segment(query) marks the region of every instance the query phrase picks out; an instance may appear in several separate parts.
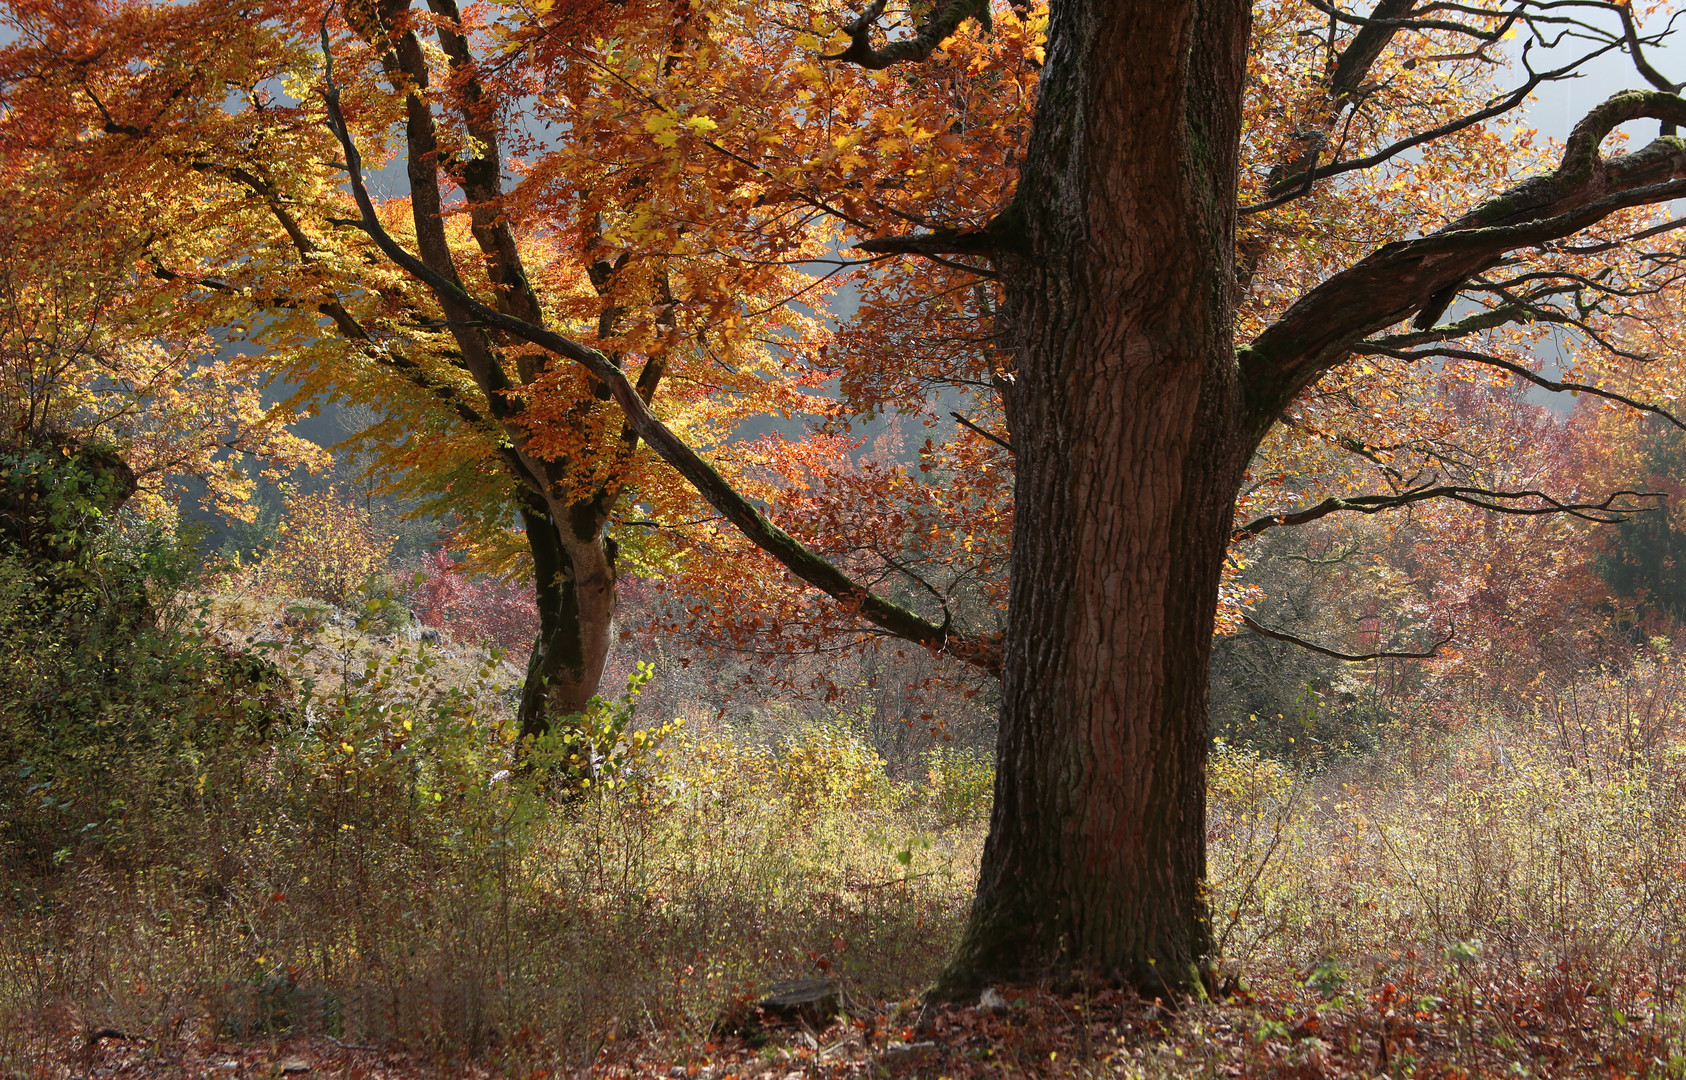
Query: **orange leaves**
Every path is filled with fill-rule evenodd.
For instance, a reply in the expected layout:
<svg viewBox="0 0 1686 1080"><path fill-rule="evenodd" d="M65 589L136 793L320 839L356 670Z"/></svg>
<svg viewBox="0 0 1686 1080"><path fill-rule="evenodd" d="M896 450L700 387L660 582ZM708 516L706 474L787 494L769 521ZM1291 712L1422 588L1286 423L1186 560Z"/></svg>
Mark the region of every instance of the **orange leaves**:
<svg viewBox="0 0 1686 1080"><path fill-rule="evenodd" d="M468 10L461 28L439 13L396 4L391 25L327 13L346 118L373 161L403 150L414 188L396 184L376 212L399 242L453 268L469 292L527 311L606 353L651 397L653 410L763 498L798 535L884 575L896 561L986 612L999 603L1011 477L1002 448L947 420L955 404L988 430L1005 430L988 384L1004 365L989 344L997 296L966 269L881 260L861 271L848 246L909 225L982 226L1009 201L1029 125L1045 12L1003 9L991 34L968 23L928 65L879 73L825 61L847 13L826 2L687 4L547 0ZM557 506L589 505L610 518L688 523L681 533L622 526L625 558L652 571L678 566L686 549L719 553L718 580L742 571L741 544L718 533L693 494L628 438L622 418L580 370L489 333L485 364L434 298L375 257L349 218L338 151L323 129L317 5L229 11L210 4L109 6L0 50L0 69L38 64L42 80L8 79L0 136L71 162L75 192L100 191L126 213L141 274L129 287L179 339L212 328L247 351L228 371L280 374L299 403L328 398L377 406L357 448L377 454L376 474L435 512L454 511L483 562L508 569L518 492ZM917 458L884 445L866 456L833 431L855 414L888 410L937 424L944 435ZM820 424L820 437L733 446L745 423ZM860 290L862 315L839 334L839 289ZM443 223L412 220L439 183ZM388 60L410 31L421 42L420 60ZM894 552L911 540L926 552L911 562ZM100 58L79 69L66 58L78 49ZM959 386L966 400L934 403Z"/></svg>

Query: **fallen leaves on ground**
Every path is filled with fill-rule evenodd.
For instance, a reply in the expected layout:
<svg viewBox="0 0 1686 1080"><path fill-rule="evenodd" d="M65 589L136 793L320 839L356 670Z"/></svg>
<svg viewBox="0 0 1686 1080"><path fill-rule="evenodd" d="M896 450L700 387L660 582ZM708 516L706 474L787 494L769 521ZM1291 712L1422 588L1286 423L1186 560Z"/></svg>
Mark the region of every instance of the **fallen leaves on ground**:
<svg viewBox="0 0 1686 1080"><path fill-rule="evenodd" d="M1559 993L1542 1009L1546 988L1496 987L1467 982L1440 997L1406 977L1332 1000L1297 985L1272 995L1237 992L1218 1004L1185 1000L1175 1007L1112 990L1062 995L1031 987L1000 987L984 998L994 1006L860 1001L824 1028L741 1011L730 1029L688 1040L672 1030L604 1035L594 1061L570 1065L494 1055L477 1061L346 1045L324 1036L269 1039L253 1042L181 1039L167 1047L113 1032L63 1034L51 1040L22 1074L44 1078L281 1077L405 1080L424 1077L516 1077L526 1080L561 1080L566 1077L774 1080L902 1076L924 1078L1162 1076L1336 1078L1359 1077L1641 1076L1669 1074L1681 1060L1661 1017L1626 1018L1601 1007L1595 988L1580 987L1570 1003Z"/></svg>

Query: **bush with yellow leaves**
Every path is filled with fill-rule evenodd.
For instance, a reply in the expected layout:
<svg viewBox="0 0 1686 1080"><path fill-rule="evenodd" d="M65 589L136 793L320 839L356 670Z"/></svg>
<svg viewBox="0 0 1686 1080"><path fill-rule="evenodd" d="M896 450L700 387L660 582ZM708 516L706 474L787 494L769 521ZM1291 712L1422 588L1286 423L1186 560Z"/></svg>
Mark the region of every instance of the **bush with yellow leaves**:
<svg viewBox="0 0 1686 1080"><path fill-rule="evenodd" d="M885 808L897 800L896 791L887 774L884 761L857 727L842 719L804 724L787 736L778 757L777 784L793 805L809 809L824 807Z"/></svg>
<svg viewBox="0 0 1686 1080"><path fill-rule="evenodd" d="M339 606L360 595L371 578L385 569L394 547L395 537L377 532L370 512L342 494L336 486L309 495L293 491L286 493L283 517L278 527L276 547L261 560L260 569L267 586L296 598L317 598Z"/></svg>

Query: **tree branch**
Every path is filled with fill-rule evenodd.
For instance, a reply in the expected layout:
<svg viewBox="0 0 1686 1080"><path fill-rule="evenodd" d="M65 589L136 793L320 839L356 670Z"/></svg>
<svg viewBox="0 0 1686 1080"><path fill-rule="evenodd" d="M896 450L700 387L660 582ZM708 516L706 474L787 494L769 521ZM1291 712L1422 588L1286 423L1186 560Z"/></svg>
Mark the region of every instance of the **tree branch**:
<svg viewBox="0 0 1686 1080"><path fill-rule="evenodd" d="M1491 106L1396 142L1364 157L1335 162L1320 167L1315 165L1286 177L1272 185L1272 190L1279 191L1292 185L1291 189L1260 202L1240 207L1237 212L1245 216L1266 211L1296 200L1311 192L1317 181L1345 173L1371 168L1415 147L1446 136L1507 112L1523 104L1539 85L1557 73L1533 74L1526 83Z"/></svg>
<svg viewBox="0 0 1686 1080"><path fill-rule="evenodd" d="M1434 303L1442 293L1478 273L1508 251L1566 237L1624 208L1667 201L1686 194L1686 144L1674 137L1662 138L1634 153L1604 161L1597 152L1601 140L1621 123L1644 117L1686 121L1686 99L1654 91L1628 91L1597 105L1570 135L1558 170L1524 181L1429 236L1388 244L1309 291L1240 353L1243 387L1249 401L1251 436L1261 438L1295 395L1324 371L1342 361L1360 338L1395 324Z"/></svg>
<svg viewBox="0 0 1686 1080"><path fill-rule="evenodd" d="M1624 4L1618 6L1628 52L1639 74L1658 90L1668 93L1678 93L1682 88L1681 84L1674 83L1664 77L1644 56L1636 22L1629 6ZM1671 136L1677 133L1677 124L1666 119L1660 125L1659 136Z"/></svg>
<svg viewBox="0 0 1686 1080"><path fill-rule="evenodd" d="M1417 487L1395 495L1369 495L1329 498L1303 510L1264 516L1236 529L1232 534L1232 541L1248 540L1273 527L1304 524L1338 512L1353 512L1370 515L1435 499L1447 499L1490 511L1520 516L1537 516L1560 513L1602 524L1620 523L1637 514L1652 511L1667 495L1661 492L1616 491L1599 503L1565 503L1541 492L1530 490L1508 492L1458 485ZM1654 499L1649 506L1616 505L1622 499ZM1500 500L1520 501L1526 498L1545 505L1523 506L1507 505Z"/></svg>
<svg viewBox="0 0 1686 1080"><path fill-rule="evenodd" d="M1446 637L1437 642L1424 652L1391 652L1387 651L1362 654L1349 654L1327 648L1290 634L1264 626L1243 613L1242 622L1246 627L1259 635L1289 643L1329 657L1350 662L1356 662L1380 659L1428 659L1437 655L1440 648L1451 642L1455 636L1455 624L1449 631Z"/></svg>
<svg viewBox="0 0 1686 1080"><path fill-rule="evenodd" d="M990 18L988 0L948 0L933 9L928 19L911 37L892 42L877 50L871 45L870 34L885 9L887 0L874 0L860 15L842 28L851 40L849 47L839 54L821 55L820 59L848 62L871 70L880 70L901 62L922 62L968 18L976 18L988 28Z"/></svg>
<svg viewBox="0 0 1686 1080"><path fill-rule="evenodd" d="M991 433L985 429L969 420L956 411L951 411L950 415L962 425L970 429L990 441L1000 446L1010 454L1016 455L1016 451L1008 441Z"/></svg>
<svg viewBox="0 0 1686 1080"><path fill-rule="evenodd" d="M1543 388L1556 392L1583 393L1620 403L1636 410L1658 415L1677 427L1686 430L1686 424L1666 410L1590 384L1566 382L1548 379L1515 362L1491 355L1470 350L1438 347L1413 351L1392 349L1373 342L1361 342L1353 351L1355 355L1384 355L1405 360L1415 360L1439 357L1469 361L1502 369Z"/></svg>
<svg viewBox="0 0 1686 1080"><path fill-rule="evenodd" d="M327 66L325 96L330 128L345 150L351 192L363 218L357 223L393 262L431 288L447 306L577 363L608 386L632 428L754 544L778 560L792 572L870 622L899 637L947 654L997 675L1001 668L1001 648L996 640L959 637L907 609L875 595L774 524L648 409L634 385L599 351L477 301L462 286L404 249L381 225L363 178L361 157L341 109L326 24L322 28L322 46Z"/></svg>
<svg viewBox="0 0 1686 1080"><path fill-rule="evenodd" d="M912 254L928 256L955 255L991 256L996 250L996 245L988 229L967 231L945 230L910 236L894 236L871 239L853 245L856 249L883 254Z"/></svg>

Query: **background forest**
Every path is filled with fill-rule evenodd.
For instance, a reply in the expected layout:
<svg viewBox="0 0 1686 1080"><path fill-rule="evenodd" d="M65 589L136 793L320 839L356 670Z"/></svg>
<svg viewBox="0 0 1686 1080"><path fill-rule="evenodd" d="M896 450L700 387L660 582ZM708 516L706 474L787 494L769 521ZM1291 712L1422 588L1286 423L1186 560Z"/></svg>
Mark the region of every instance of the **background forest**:
<svg viewBox="0 0 1686 1080"><path fill-rule="evenodd" d="M9 1075L698 1076L1681 1075L1686 1072L1686 785L1686 435L1675 219L1640 203L1481 269L1414 328L1364 339L1297 395L1253 456L1236 509L1214 628L1206 780L1206 901L1215 954L1194 991L1157 997L1107 983L1029 982L946 1003L922 999L962 940L994 805L1017 446L999 274L981 254L881 249L888 226L996 230L1018 176L1049 28L1042 5L961 5L928 68L838 64L866 31L835 6L555 2L494 6L34 3L0 9L0 1074ZM1507 110L1577 70L1532 4L1413 25L1378 46L1315 0L1255 4L1247 76L1236 340L1258 334L1336 268L1402 236L1422 237L1569 153ZM1671 12L1588 2L1573 35L1592 57L1661 51ZM561 363L461 303L473 291L508 317L562 327L618 373ZM624 387L751 509L735 516L625 411ZM379 222L457 291L400 272L354 209L362 142ZM1637 107L1592 132L1615 164L1652 116ZM767 996L794 980L820 980L825 997L795 1009ZM1370 162L1313 191L1320 159ZM946 11L873 7L907 30ZM1340 65L1363 53L1364 80L1342 89Z"/></svg>

